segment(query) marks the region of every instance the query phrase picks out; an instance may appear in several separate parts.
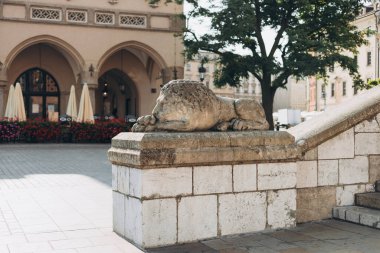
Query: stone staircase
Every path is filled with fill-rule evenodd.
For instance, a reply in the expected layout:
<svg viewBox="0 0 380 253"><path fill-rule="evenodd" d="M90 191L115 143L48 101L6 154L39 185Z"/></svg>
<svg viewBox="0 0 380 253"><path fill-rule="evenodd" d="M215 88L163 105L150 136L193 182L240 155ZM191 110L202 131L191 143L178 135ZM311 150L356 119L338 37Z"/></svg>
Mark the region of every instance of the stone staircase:
<svg viewBox="0 0 380 253"><path fill-rule="evenodd" d="M371 227L380 229L380 181L375 182L375 192L361 193L355 194L355 206L349 206L337 207L333 208L333 218L355 223Z"/></svg>

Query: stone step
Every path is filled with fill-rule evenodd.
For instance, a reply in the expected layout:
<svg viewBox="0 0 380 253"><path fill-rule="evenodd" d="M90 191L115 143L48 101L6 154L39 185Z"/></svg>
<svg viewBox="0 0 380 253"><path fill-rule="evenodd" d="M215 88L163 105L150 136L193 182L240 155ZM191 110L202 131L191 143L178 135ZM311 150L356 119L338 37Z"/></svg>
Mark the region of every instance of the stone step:
<svg viewBox="0 0 380 253"><path fill-rule="evenodd" d="M380 193L378 192L371 192L369 193L363 193L355 194L355 204L358 206L366 207L380 210Z"/></svg>
<svg viewBox="0 0 380 253"><path fill-rule="evenodd" d="M333 208L333 213L332 211L333 218L342 220L371 227L374 228L380 229L380 210L377 210L369 208L357 206L346 206L342 207L337 207Z"/></svg>

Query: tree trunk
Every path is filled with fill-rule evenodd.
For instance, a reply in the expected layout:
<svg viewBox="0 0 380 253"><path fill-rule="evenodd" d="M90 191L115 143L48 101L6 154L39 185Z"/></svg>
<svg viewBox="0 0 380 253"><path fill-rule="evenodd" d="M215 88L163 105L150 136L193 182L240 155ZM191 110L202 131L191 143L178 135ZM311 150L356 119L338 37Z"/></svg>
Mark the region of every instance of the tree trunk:
<svg viewBox="0 0 380 253"><path fill-rule="evenodd" d="M262 102L266 117L270 127L269 130L274 130L273 111L273 106L274 98L276 90L275 88L271 87L271 81L269 77L269 80L265 78L261 84L262 90Z"/></svg>

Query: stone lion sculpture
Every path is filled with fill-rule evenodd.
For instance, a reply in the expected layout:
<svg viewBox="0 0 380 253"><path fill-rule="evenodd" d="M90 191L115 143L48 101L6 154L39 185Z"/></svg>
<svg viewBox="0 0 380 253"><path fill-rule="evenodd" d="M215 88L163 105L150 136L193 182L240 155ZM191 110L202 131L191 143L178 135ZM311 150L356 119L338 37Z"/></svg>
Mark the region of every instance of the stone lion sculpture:
<svg viewBox="0 0 380 253"><path fill-rule="evenodd" d="M163 86L151 115L139 117L132 128L133 132L173 131L183 131L187 132L192 131L219 130L219 131L234 130L266 130L270 127L266 120L264 110L260 103L252 99L235 99L217 96L207 87L199 82L184 80L173 80Z"/></svg>

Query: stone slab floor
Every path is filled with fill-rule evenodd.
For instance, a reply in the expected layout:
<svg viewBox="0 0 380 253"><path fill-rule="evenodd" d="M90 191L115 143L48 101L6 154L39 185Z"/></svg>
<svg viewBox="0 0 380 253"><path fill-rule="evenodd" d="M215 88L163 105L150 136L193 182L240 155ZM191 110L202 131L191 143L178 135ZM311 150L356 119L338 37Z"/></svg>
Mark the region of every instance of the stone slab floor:
<svg viewBox="0 0 380 253"><path fill-rule="evenodd" d="M141 251L112 232L112 213L111 168L106 156L109 145L36 144L32 145L0 145L0 253L136 253ZM179 246L147 250L151 253L210 253L214 252L231 253L318 253L380 253L380 230L373 229L339 221L328 220L320 222L303 224L291 229L227 237Z"/></svg>

